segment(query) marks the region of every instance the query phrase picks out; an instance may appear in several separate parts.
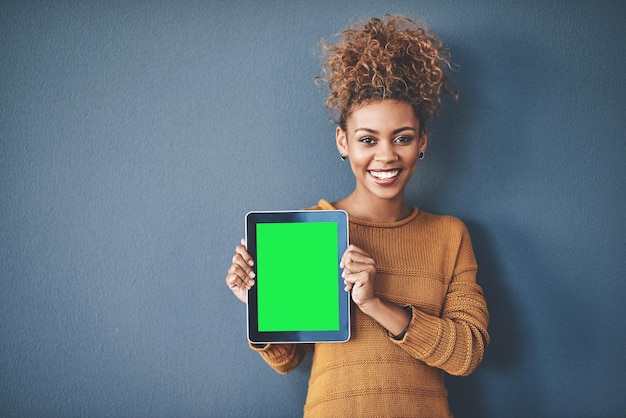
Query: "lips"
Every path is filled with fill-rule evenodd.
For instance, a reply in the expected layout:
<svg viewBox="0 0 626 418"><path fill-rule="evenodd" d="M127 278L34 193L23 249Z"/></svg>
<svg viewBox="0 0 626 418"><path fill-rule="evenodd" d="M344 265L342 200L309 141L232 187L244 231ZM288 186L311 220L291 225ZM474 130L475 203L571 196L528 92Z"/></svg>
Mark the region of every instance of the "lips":
<svg viewBox="0 0 626 418"><path fill-rule="evenodd" d="M401 171L400 169L395 169L391 170L368 170L368 172L375 182L379 184L391 184L395 182L399 175Z"/></svg>

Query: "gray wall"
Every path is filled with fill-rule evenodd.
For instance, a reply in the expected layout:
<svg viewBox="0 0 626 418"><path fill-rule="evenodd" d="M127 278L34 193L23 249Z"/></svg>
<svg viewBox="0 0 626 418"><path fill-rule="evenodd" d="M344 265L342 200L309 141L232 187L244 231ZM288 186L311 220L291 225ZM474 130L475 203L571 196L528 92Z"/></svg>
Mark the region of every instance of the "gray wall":
<svg viewBox="0 0 626 418"><path fill-rule="evenodd" d="M248 210L301 208L347 195L353 188L353 176L334 148L334 128L323 105L324 96L311 81L320 68L316 39L342 30L348 20L391 12L422 18L444 39L461 68L454 77L462 96L431 126L431 148L408 190L408 200L425 210L456 215L468 223L480 265L479 278L490 304L492 343L480 368L470 377L449 379L452 407L458 417L611 417L626 411L624 308L626 231L624 219L626 49L624 43L625 2L617 1L388 1L131 1L2 1L0 9L0 416L221 416L299 416L306 392L308 365L285 377L272 372L245 344L245 306L236 301L223 282L235 245L243 234L243 216Z"/></svg>

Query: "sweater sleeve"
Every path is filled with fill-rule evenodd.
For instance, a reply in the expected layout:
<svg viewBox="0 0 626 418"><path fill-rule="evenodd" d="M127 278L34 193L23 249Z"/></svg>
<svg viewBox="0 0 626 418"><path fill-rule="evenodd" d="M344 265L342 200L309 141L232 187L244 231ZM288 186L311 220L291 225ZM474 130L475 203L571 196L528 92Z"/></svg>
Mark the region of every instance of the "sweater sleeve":
<svg viewBox="0 0 626 418"><path fill-rule="evenodd" d="M412 305L412 317L404 337L400 340L390 339L416 358L433 367L437 367L453 375L469 375L482 360L485 349L489 343L489 336L487 330L489 315L481 287L476 284L476 263L468 232L464 226L453 273L444 298L441 316L430 315Z"/></svg>
<svg viewBox="0 0 626 418"><path fill-rule="evenodd" d="M262 346L258 345L250 344L250 346L253 350L258 352L265 361L277 372L281 374L287 374L295 369L306 355L306 353L312 351L314 346L311 344L267 344Z"/></svg>

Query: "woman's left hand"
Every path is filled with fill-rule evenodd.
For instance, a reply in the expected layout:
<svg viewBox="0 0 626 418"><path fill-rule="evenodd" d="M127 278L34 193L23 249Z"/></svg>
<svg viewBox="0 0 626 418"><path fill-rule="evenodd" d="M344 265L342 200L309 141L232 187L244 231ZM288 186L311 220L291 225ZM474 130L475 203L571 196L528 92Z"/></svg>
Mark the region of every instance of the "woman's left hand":
<svg viewBox="0 0 626 418"><path fill-rule="evenodd" d="M346 285L345 290L352 292L352 300L360 307L368 302L376 299L375 290L375 278L376 268L375 261L363 250L351 244L343 255L339 266L344 270L342 276Z"/></svg>

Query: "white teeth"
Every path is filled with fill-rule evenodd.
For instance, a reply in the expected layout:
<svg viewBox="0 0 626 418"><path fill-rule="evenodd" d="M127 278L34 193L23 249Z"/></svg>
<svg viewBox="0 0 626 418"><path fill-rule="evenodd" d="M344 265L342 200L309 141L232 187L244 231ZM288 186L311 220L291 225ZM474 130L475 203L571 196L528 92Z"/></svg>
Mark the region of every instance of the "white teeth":
<svg viewBox="0 0 626 418"><path fill-rule="evenodd" d="M398 175L399 171L400 170L394 170L390 171L370 171L370 174L375 177L379 179L389 179L394 177Z"/></svg>

